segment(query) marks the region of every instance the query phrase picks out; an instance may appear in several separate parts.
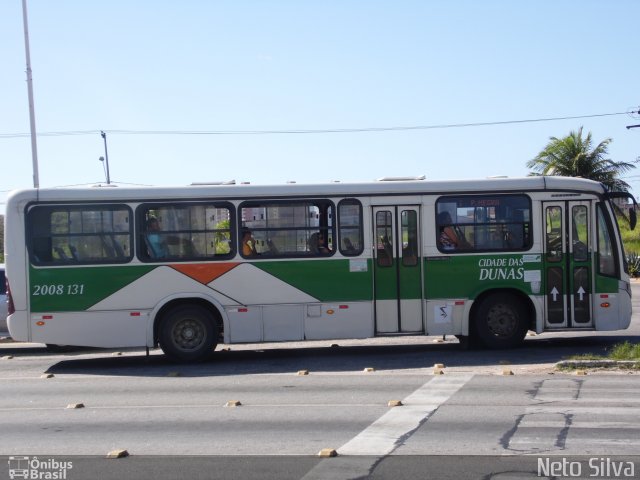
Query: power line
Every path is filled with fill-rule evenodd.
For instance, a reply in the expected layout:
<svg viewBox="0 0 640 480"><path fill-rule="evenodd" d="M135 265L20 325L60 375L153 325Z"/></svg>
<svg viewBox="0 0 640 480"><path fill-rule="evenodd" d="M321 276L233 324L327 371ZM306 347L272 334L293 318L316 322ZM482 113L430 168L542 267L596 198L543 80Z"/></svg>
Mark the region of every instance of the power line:
<svg viewBox="0 0 640 480"><path fill-rule="evenodd" d="M89 135L95 135L104 132L114 135L267 135L290 134L315 134L348 133L383 132L461 128L505 125L581 119L625 115L629 115L629 111L620 112L584 115L574 116L550 117L541 118L499 121L425 125L378 127L350 128L308 129L262 130L129 130L86 130L41 132L37 135L43 137ZM30 133L0 133L0 139L7 138L15 138L28 137Z"/></svg>
<svg viewBox="0 0 640 480"><path fill-rule="evenodd" d="M49 132L40 132L36 135L43 137L48 136L63 136L86 135L90 135L99 134L101 130L87 130L83 131L71 131ZM5 134L0 134L0 138L18 138L30 136L30 133L9 133Z"/></svg>

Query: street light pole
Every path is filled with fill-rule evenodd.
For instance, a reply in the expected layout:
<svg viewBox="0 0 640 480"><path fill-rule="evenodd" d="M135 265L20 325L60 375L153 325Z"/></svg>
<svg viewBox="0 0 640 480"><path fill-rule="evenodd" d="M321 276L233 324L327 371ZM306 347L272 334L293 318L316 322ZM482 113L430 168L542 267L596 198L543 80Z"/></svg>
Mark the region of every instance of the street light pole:
<svg viewBox="0 0 640 480"><path fill-rule="evenodd" d="M101 131L101 137L103 138L104 144L105 156L104 158L106 166L106 179L108 186L111 182L110 181L109 162L108 159L107 142L106 133L103 131Z"/></svg>
<svg viewBox="0 0 640 480"><path fill-rule="evenodd" d="M27 77L28 95L30 122L30 129L33 171L33 180L34 188L39 188L38 160L37 155L36 128L35 121L33 87L30 55L27 10L26 0L22 0L23 16L23 22L25 42L26 70Z"/></svg>

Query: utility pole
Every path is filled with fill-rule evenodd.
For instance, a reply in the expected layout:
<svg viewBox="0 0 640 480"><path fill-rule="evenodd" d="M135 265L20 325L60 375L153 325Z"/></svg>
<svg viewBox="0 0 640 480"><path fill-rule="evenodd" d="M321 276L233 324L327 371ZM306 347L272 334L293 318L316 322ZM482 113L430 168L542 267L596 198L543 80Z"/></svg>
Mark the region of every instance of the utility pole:
<svg viewBox="0 0 640 480"><path fill-rule="evenodd" d="M33 171L33 180L34 188L39 188L38 160L37 155L36 128L35 121L33 88L29 41L27 10L26 0L22 0L23 16L23 22L25 42L26 68L28 92L30 123L30 129Z"/></svg>
<svg viewBox="0 0 640 480"><path fill-rule="evenodd" d="M630 113L632 115L640 115L640 108L639 106L637 111L631 110ZM631 125L625 127L628 129L636 128L640 127L640 124L636 125Z"/></svg>

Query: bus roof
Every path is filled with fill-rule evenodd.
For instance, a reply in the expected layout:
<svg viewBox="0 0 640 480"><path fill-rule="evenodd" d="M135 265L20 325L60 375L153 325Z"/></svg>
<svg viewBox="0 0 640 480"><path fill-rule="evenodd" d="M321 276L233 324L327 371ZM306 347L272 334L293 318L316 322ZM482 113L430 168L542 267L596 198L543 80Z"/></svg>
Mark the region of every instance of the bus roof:
<svg viewBox="0 0 640 480"><path fill-rule="evenodd" d="M11 193L7 203L36 201L49 202L74 201L146 201L159 199L192 200L203 198L236 199L241 198L273 198L290 196L327 197L398 195L457 194L491 192L525 192L550 190L602 194L606 191L604 186L597 182L580 178L549 176L532 176L519 178L495 178L456 180L410 180L363 182L337 182L312 184L292 183L276 185L241 184L204 184L184 186L131 187L101 186L30 189L20 190Z"/></svg>

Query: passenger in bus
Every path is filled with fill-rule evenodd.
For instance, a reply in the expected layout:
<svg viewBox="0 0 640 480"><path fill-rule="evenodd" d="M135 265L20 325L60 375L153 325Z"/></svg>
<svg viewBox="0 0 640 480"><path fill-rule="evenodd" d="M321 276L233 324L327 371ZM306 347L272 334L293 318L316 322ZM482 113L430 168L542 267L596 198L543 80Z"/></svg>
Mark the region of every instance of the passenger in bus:
<svg viewBox="0 0 640 480"><path fill-rule="evenodd" d="M470 248L470 245L462 235L458 235L452 224L452 220L450 214L445 211L438 214L438 224L439 230L438 243L441 249L446 250L453 250Z"/></svg>
<svg viewBox="0 0 640 480"><path fill-rule="evenodd" d="M342 240L343 240L344 248L345 253L350 254L356 253L356 249L353 244L350 238L346 237L343 237Z"/></svg>
<svg viewBox="0 0 640 480"><path fill-rule="evenodd" d="M329 254L332 252L329 248L326 243L326 238L324 234L319 232L318 237L318 249L321 254Z"/></svg>
<svg viewBox="0 0 640 480"><path fill-rule="evenodd" d="M145 238L150 258L161 258L166 257L169 253L165 242L159 233L161 229L158 219L155 217L149 217L147 221Z"/></svg>
<svg viewBox="0 0 640 480"><path fill-rule="evenodd" d="M513 212L513 217L507 225L507 228L504 235L504 243L508 248L519 249L526 247L526 244L524 236L524 218L522 210L517 210Z"/></svg>
<svg viewBox="0 0 640 480"><path fill-rule="evenodd" d="M268 238L267 241L268 253L271 255L279 255L280 253L278 248L272 239Z"/></svg>
<svg viewBox="0 0 640 480"><path fill-rule="evenodd" d="M251 231L247 228L242 229L242 239L241 243L242 255L245 257L250 257L257 256L258 253L255 247L256 243Z"/></svg>
<svg viewBox="0 0 640 480"><path fill-rule="evenodd" d="M326 247L324 235L322 232L318 232L311 235L309 239L309 249L312 254L329 254L332 252Z"/></svg>
<svg viewBox="0 0 640 480"><path fill-rule="evenodd" d="M403 242L402 255L402 261L403 265L408 266L412 266L417 265L418 259L417 250L418 252L418 244L415 232L409 232L407 242Z"/></svg>
<svg viewBox="0 0 640 480"><path fill-rule="evenodd" d="M389 239L388 235L384 235L378 237L377 244L377 262L379 266L391 266L393 263L393 247Z"/></svg>

